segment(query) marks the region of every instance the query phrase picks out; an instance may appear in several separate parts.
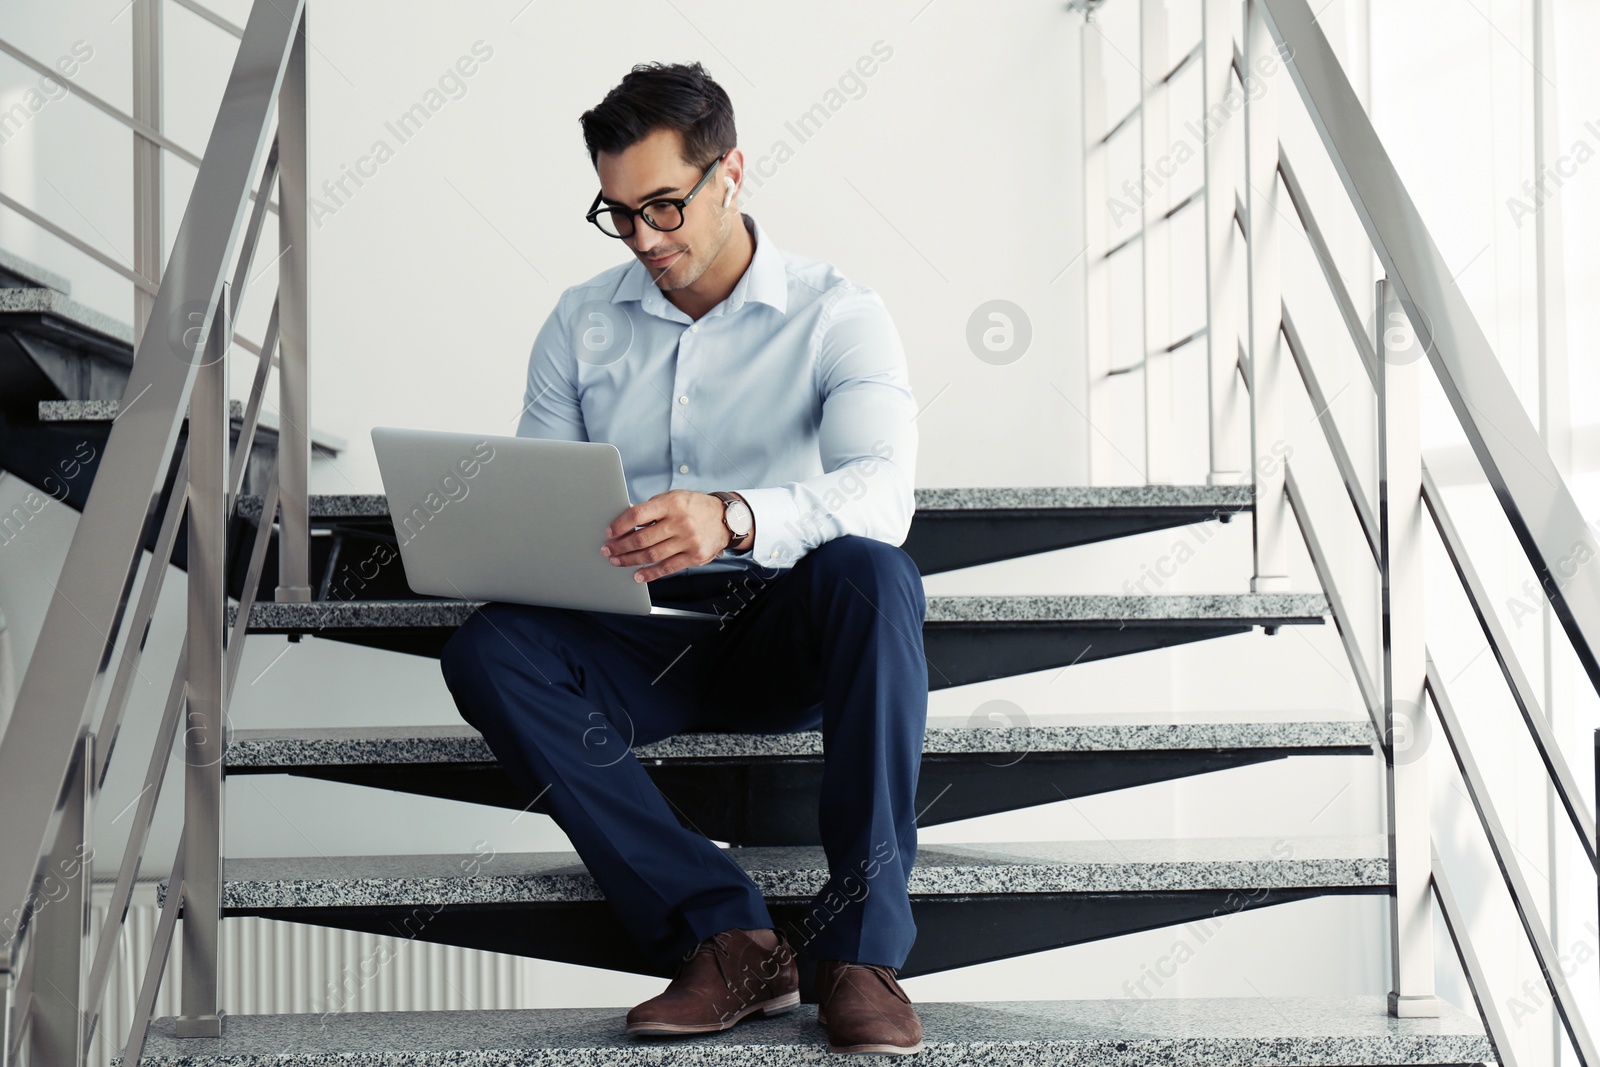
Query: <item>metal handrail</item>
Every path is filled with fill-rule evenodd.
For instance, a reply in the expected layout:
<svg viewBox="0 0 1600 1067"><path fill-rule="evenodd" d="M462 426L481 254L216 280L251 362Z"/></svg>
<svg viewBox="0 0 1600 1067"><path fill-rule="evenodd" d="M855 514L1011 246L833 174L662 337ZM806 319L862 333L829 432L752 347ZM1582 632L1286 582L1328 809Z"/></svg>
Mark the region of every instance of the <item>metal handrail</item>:
<svg viewBox="0 0 1600 1067"><path fill-rule="evenodd" d="M1596 540L1446 265L1423 220L1306 0L1259 0L1273 36L1293 52L1286 65L1382 266L1426 347L1428 358L1489 482L1592 683L1600 689L1600 582L1572 581L1563 586L1555 574L1579 547L1600 556Z"/></svg>
<svg viewBox="0 0 1600 1067"><path fill-rule="evenodd" d="M1283 336L1320 424L1370 552L1375 562L1380 559L1379 520L1366 492L1331 411L1331 402L1326 398L1286 302L1281 311Z"/></svg>
<svg viewBox="0 0 1600 1067"><path fill-rule="evenodd" d="M1478 1012L1483 1020L1500 1067L1518 1067L1508 1030L1492 996L1488 995L1489 984L1488 973L1478 956L1466 931L1465 916L1454 895L1436 847L1431 849L1431 887L1438 902L1441 916L1455 948Z"/></svg>
<svg viewBox="0 0 1600 1067"><path fill-rule="evenodd" d="M275 345L276 312L259 356L247 425L231 464L228 457L224 362L277 168L277 150L268 147L273 111L282 111L279 90L303 53L302 0L258 0L251 12L194 187L137 350L124 395L136 399L113 424L0 749L0 779L7 781L7 817L0 826L0 909L20 916L16 936L0 949L0 980L18 979L0 1054L9 1062L31 1028L34 1058L82 1064L92 1034L185 701L212 734L200 742L185 730L186 749L216 749L242 643L224 644L222 525L238 494ZM177 530L188 510L190 627L146 772L146 783L97 945L89 946L78 923L75 945L58 944L74 926L53 908L45 924L30 922L39 864L85 836L87 804L61 806L62 787L74 773L90 797L104 780L110 746L96 759L92 698L109 669L120 632L130 634L98 730L114 742ZM215 920L202 898L219 884L220 765L199 772L190 764L185 785L189 816L172 883L192 896L184 925L184 1013L198 1028L215 1027ZM131 619L125 615L150 516L170 469L186 409L191 431L156 539L156 553ZM87 992L76 1032L55 1024L43 1031L33 1024L35 979ZM140 1045L170 944L176 898L161 916L164 931L150 960L134 1029ZM257 582L272 524L270 513L259 523L251 555ZM263 159L261 195L246 219L252 182ZM185 335L199 324L211 332L203 348ZM225 276L237 252L236 285ZM87 908L87 872L77 904ZM80 969L93 948L86 982ZM303 264L291 263L303 282Z"/></svg>
<svg viewBox="0 0 1600 1067"><path fill-rule="evenodd" d="M1600 683L1589 635L1598 634L1600 601L1593 588L1562 588L1550 577L1563 546L1567 554L1593 542L1573 500L1459 292L1455 290L1427 230L1303 0L1260 0L1263 16L1278 43L1293 52L1288 67L1346 189L1448 396L1500 501L1593 682ZM1417 486L1503 672L1555 790L1572 821L1592 865L1596 863L1595 826L1479 580L1425 464ZM1532 893L1510 856L1510 847L1430 656L1426 657L1425 684L1509 892L1567 1033L1585 1066L1600 1063L1594 1043L1555 969L1557 958L1535 910ZM1382 395L1385 370L1377 362L1298 181L1280 147L1279 171L1370 379ZM1318 417L1363 528L1371 533L1358 480L1332 420ZM1454 915L1446 915L1486 1026L1502 1047L1505 1043L1494 1011L1484 1011L1486 988ZM1321 554L1296 487L1290 497L1315 561ZM1310 396L1321 395L1301 346L1290 340ZM1431 885L1443 911L1454 912L1436 857ZM1553 520L1559 535L1532 529L1524 514ZM1333 590L1332 575L1320 559L1317 570L1326 590ZM1293 338L1292 321L1284 310L1285 333ZM1361 662L1352 643L1346 646L1354 664ZM1388 560L1379 560L1387 584ZM1545 485L1528 484L1535 474Z"/></svg>
<svg viewBox="0 0 1600 1067"><path fill-rule="evenodd" d="M1332 253L1309 206L1307 198L1287 155L1280 145L1278 171L1302 229L1323 273L1324 278L1370 382L1375 389L1378 384L1377 358L1371 339L1332 257Z"/></svg>
<svg viewBox="0 0 1600 1067"><path fill-rule="evenodd" d="M1533 689L1489 600L1487 590L1467 555L1464 542L1445 505L1442 494L1424 464L1423 471L1423 499L1476 618L1496 659L1553 787L1569 817L1591 865L1600 874L1600 860L1597 856L1595 819L1582 796L1570 767L1561 753Z"/></svg>
<svg viewBox="0 0 1600 1067"><path fill-rule="evenodd" d="M1600 1052L1581 1017L1563 995L1566 985L1561 973L1559 956L1533 902L1534 894L1511 855L1513 847L1490 798L1485 780L1465 740L1461 726L1431 657L1427 661L1427 690L1432 700L1441 728L1465 783L1468 797L1479 819L1525 935L1533 950L1557 1011L1581 1063L1586 1067L1600 1067Z"/></svg>
<svg viewBox="0 0 1600 1067"><path fill-rule="evenodd" d="M0 36L0 53L4 53L40 75L52 79L70 93L130 130L194 167L200 168L202 161L200 157L162 132L129 115L71 79L58 77L60 73ZM252 201L268 196L268 187L264 184L259 190L253 189L250 194ZM276 204L269 204L271 210L277 212Z"/></svg>
<svg viewBox="0 0 1600 1067"><path fill-rule="evenodd" d="M1330 612L1353 673L1361 699L1382 741L1387 742L1387 726L1381 689L1373 678L1354 632L1352 615L1345 606L1333 574L1328 553L1322 543L1316 526L1311 520L1303 493L1296 479L1292 460L1286 463L1286 495L1303 536L1319 582L1329 603Z"/></svg>
<svg viewBox="0 0 1600 1067"><path fill-rule="evenodd" d="M1432 477L1421 462L1413 409L1384 410L1385 388L1393 387L1405 409L1414 406L1414 374L1380 360L1382 342L1369 335L1292 163L1276 134L1275 104L1265 99L1258 134L1247 133L1247 154L1252 202L1233 201L1233 220L1249 253L1242 256L1253 301L1257 283L1278 316L1275 324L1256 311L1240 336L1236 368L1254 395L1251 358L1262 350L1275 359L1268 333L1277 334L1293 359L1384 587L1387 614L1391 580L1412 583L1419 564L1415 515L1430 513L1550 779L1590 861L1597 869L1597 827L1471 563ZM1592 535L1458 290L1305 0L1250 0L1244 52L1230 41L1222 0L1207 4L1202 39L1232 53L1232 73L1242 84L1247 62L1270 54L1257 28L1270 31L1398 299L1380 287L1380 313L1403 309L1421 335L1431 364L1592 682L1600 689L1600 590L1592 580L1573 579L1559 570L1583 551L1598 556ZM1425 776L1397 774L1387 729L1390 698L1431 695L1469 780L1470 757L1424 647L1408 636L1404 687L1394 688L1390 672L1400 670L1401 656L1388 647L1392 624L1385 619L1384 685L1371 673L1293 464L1285 461L1283 495L1305 541L1364 704L1377 727L1390 772L1391 812L1406 834L1406 911L1394 917L1396 989L1390 1007L1426 1013L1432 978L1403 990L1398 974L1431 972L1417 901L1416 848L1417 810L1426 811ZM1389 498L1373 505L1286 302L1279 300L1274 209L1266 204L1280 180L1367 377L1379 396L1380 484ZM1537 927L1532 893L1511 866L1509 852L1480 781L1468 787L1570 1036L1587 1065L1599 1062L1573 1003L1550 967L1555 955ZM1484 976L1460 927L1460 915L1436 858L1425 880L1446 919L1488 1030L1507 1055L1504 1029L1488 1001ZM1258 400L1276 406L1275 396L1251 398L1252 437L1260 437ZM1267 227L1262 249L1252 242L1251 209ZM1233 323L1218 310L1208 287L1212 327ZM1258 477L1258 517L1274 503ZM1404 632L1416 634L1414 600L1407 600ZM1208 169L1208 192L1231 187ZM1144 236L1141 228L1105 254L1112 254ZM1275 174L1266 176L1266 151L1274 153ZM1402 785L1408 814L1396 810ZM1217 267L1208 256L1208 286ZM1213 405L1213 455L1218 432ZM1265 389L1277 389L1272 371Z"/></svg>
<svg viewBox="0 0 1600 1067"><path fill-rule="evenodd" d="M0 191L0 206L6 207L119 275L136 286L142 292L153 296L158 287L152 280L18 201Z"/></svg>

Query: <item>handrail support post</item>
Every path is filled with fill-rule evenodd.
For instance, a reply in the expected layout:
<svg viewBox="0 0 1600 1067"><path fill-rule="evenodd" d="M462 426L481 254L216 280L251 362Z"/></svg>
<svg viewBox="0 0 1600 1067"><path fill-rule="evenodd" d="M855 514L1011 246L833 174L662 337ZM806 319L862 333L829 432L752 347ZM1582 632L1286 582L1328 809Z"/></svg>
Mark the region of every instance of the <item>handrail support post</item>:
<svg viewBox="0 0 1600 1067"><path fill-rule="evenodd" d="M1202 22L1203 112L1201 122L1204 133L1206 284L1207 319L1206 334L1208 401L1209 485L1237 485L1250 483L1241 462L1245 449L1242 432L1248 399L1237 373L1238 328L1236 304L1235 183L1235 129L1226 103L1232 98L1234 31L1240 11L1238 0L1204 0Z"/></svg>
<svg viewBox="0 0 1600 1067"><path fill-rule="evenodd" d="M308 492L310 448L309 436L308 339L309 306L307 228L307 81L306 40L308 13L303 11L278 96L279 209L280 256L279 262L279 417L278 460L281 485L279 547L279 582L274 593L277 602L310 602L312 595L310 581Z"/></svg>
<svg viewBox="0 0 1600 1067"><path fill-rule="evenodd" d="M232 339L231 285L224 281L205 336L190 402L188 545L188 677L184 740L185 878L183 884L181 1015L175 1020L178 1037L220 1037L221 1030L217 991L223 813L222 767L226 705L224 631L225 627L226 475L228 464L228 429L226 355Z"/></svg>
<svg viewBox="0 0 1600 1067"><path fill-rule="evenodd" d="M159 286L166 247L163 232L163 209L162 146L139 132L133 132L133 181L134 271ZM162 66L163 38L163 4L156 0L142 0L132 6L132 65L133 75L131 109L134 120L157 132L163 128L163 89ZM155 303L154 292L134 286L134 337L143 335Z"/></svg>
<svg viewBox="0 0 1600 1067"><path fill-rule="evenodd" d="M1276 90L1267 76L1280 59L1262 9L1262 0L1247 0L1244 78L1258 80L1261 91L1247 81L1245 98L1246 198L1248 237L1248 341L1251 418L1250 451L1254 489L1252 593L1290 592L1288 569L1289 508L1285 487L1285 460L1288 452L1283 411L1283 344L1281 338L1281 286L1278 246L1281 212L1278 200L1277 167L1281 152L1278 135Z"/></svg>
<svg viewBox="0 0 1600 1067"><path fill-rule="evenodd" d="M33 1016L27 1042L27 1063L81 1067L85 1063L86 1047L83 995L87 970L84 966L90 917L94 735L87 732L81 737L62 812L57 838L35 900L28 952L37 954L32 970Z"/></svg>
<svg viewBox="0 0 1600 1067"><path fill-rule="evenodd" d="M1389 1015L1402 1018L1438 1017L1442 1006L1434 992L1434 973L1430 799L1425 717L1426 655L1422 544L1423 528L1418 371L1419 346L1410 343L1411 326L1387 278L1376 283L1376 351L1378 355L1379 530L1382 627L1382 685L1389 859L1394 891L1391 901L1391 970L1393 986L1388 996Z"/></svg>

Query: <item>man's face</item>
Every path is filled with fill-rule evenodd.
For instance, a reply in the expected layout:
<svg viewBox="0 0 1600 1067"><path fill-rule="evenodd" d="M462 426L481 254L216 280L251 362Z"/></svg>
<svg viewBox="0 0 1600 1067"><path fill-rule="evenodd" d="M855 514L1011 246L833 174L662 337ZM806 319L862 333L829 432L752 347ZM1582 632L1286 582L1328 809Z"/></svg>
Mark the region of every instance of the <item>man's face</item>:
<svg viewBox="0 0 1600 1067"><path fill-rule="evenodd" d="M732 236L731 222L738 219L736 204L721 207L729 188L721 181L727 165L725 161L684 210L684 223L680 228L666 232L657 231L636 215L634 235L621 239L642 261L662 292L684 289L696 283L723 250ZM681 139L676 130L658 129L619 153L598 152L596 163L603 200L614 206L637 208L647 201L661 197L684 197L704 173L686 163L681 155Z"/></svg>

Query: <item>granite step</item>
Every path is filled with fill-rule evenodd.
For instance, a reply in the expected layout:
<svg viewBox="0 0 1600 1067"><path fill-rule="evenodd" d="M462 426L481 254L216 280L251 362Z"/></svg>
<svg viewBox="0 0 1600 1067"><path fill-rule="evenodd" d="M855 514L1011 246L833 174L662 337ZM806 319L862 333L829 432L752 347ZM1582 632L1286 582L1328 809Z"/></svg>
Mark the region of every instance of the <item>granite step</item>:
<svg viewBox="0 0 1600 1067"><path fill-rule="evenodd" d="M50 318L70 326L131 347L135 339L132 325L74 300L64 292L54 287L28 287L24 288L0 288L0 316L30 315Z"/></svg>
<svg viewBox="0 0 1600 1067"><path fill-rule="evenodd" d="M921 827L1294 757L1369 755L1376 740L1372 723L1318 712L1275 713L1269 719L1258 711L1192 713L1032 714L1007 701L992 701L966 717L929 717L916 802ZM823 747L820 729L788 733L692 732L630 747L654 782L691 824L715 839L742 845L818 844L817 799L821 790ZM531 799L506 776L482 736L468 724L237 730L230 735L225 763L228 775L277 773L548 814L543 798Z"/></svg>
<svg viewBox="0 0 1600 1067"><path fill-rule="evenodd" d="M1436 1019L1390 1018L1382 997L1259 997L916 1003L925 1046L913 1062L931 1067L1218 1067L1222 1065L1437 1065L1494 1062L1495 1052L1477 1017L1451 1005ZM257 1067L336 1063L346 1067L377 1067L401 1062L416 1067L520 1067L532 1063L578 1067L644 1067L676 1062L704 1067L775 1067L817 1063L826 1057L825 1029L818 1025L813 1004L774 1018L747 1020L725 1032L666 1042L628 1037L621 1008L530 1009L227 1016L221 1038L175 1038L173 1018L156 1019L139 1065L155 1067Z"/></svg>
<svg viewBox="0 0 1600 1067"><path fill-rule="evenodd" d="M67 277L24 258L0 246L0 288L49 288L67 296L71 295L71 281Z"/></svg>
<svg viewBox="0 0 1600 1067"><path fill-rule="evenodd" d="M40 422L111 422L116 420L120 411L120 399L105 400L42 400L38 402L38 418ZM243 419L243 402L232 398L229 402L229 418L238 421Z"/></svg>
<svg viewBox="0 0 1600 1067"><path fill-rule="evenodd" d="M1263 838L1058 841L923 845L917 853L909 885L919 938L900 973L912 976L1180 923L1224 920L1235 912L1327 895L1390 893L1386 838L1375 834ZM660 973L629 939L576 852L496 853L491 850L465 854L260 858L227 857L224 864L223 912L401 936L640 973ZM765 894L775 922L786 928L798 949L809 942L818 913L832 914L816 897L829 877L826 856L816 846L767 846L724 849Z"/></svg>
<svg viewBox="0 0 1600 1067"><path fill-rule="evenodd" d="M1130 535L1214 520L1225 522L1254 508L1252 486L1150 485L1097 487L1067 486L920 488L915 491L916 509L904 547L926 575ZM395 536L387 499L382 494L312 495L309 508L313 521L353 536ZM241 514L259 517L260 497L240 499Z"/></svg>
<svg viewBox="0 0 1600 1067"><path fill-rule="evenodd" d="M1241 594L1061 595L929 595L923 630L930 689L934 690L1212 638L1247 633L1259 626L1272 634L1282 625L1321 624L1330 609L1322 593ZM436 598L404 600L329 599L300 603L257 602L252 605L249 628L251 633L309 635L436 657L453 632L484 602ZM229 626L238 608L228 607ZM685 619L684 625L706 625Z"/></svg>

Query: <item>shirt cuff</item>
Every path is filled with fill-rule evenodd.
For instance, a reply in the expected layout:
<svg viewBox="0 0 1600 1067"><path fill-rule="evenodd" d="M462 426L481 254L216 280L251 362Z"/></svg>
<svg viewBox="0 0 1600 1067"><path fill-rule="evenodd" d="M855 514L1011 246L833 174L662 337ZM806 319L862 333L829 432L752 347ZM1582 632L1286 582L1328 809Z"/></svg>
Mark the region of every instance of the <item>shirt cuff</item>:
<svg viewBox="0 0 1600 1067"><path fill-rule="evenodd" d="M764 568L790 568L814 546L805 542L799 521L800 513L792 492L782 486L737 490L749 506L754 517L755 536L749 556L752 562Z"/></svg>

